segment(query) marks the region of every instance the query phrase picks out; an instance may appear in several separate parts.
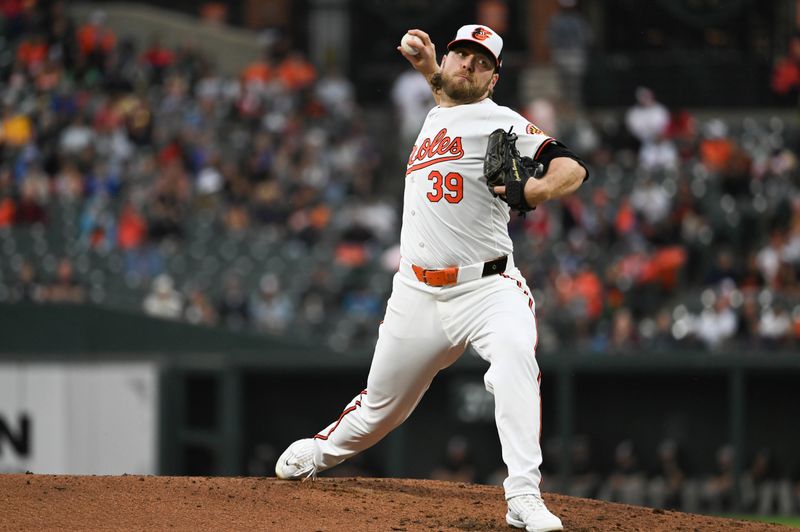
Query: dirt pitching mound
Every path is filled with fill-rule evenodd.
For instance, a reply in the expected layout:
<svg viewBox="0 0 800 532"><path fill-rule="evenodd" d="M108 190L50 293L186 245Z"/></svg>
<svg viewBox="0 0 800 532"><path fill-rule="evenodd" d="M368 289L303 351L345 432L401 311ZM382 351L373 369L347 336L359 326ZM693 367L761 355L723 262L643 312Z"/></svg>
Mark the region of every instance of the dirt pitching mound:
<svg viewBox="0 0 800 532"><path fill-rule="evenodd" d="M421 480L321 478L315 481L301 482L280 481L274 478L161 477L129 475L108 477L29 475L0 475L0 530L193 530L327 531L510 531L504 519L506 508L499 487ZM792 530L788 527L723 519L545 494L547 504L563 521L567 531L738 531Z"/></svg>

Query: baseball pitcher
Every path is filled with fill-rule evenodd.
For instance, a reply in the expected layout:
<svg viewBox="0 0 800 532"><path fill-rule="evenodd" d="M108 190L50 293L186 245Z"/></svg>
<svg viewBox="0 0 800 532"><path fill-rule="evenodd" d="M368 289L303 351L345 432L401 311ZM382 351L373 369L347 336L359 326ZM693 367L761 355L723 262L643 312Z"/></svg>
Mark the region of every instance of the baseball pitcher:
<svg viewBox="0 0 800 532"><path fill-rule="evenodd" d="M434 46L426 32L411 29L398 51L429 80L437 105L429 112L410 154L406 168L401 237L402 258L378 338L365 389L350 402L337 419L314 436L293 442L279 458L275 472L281 479L304 479L330 468L377 443L411 414L437 373L452 364L469 345L490 365L483 379L487 390L494 395L496 422L508 475L504 482L508 524L531 531L563 530L560 519L547 510L540 493L541 374L536 359L537 336L535 303L526 282L514 264L512 241L506 228L512 211L524 214L545 201L573 193L589 175L578 157L511 109L496 104L491 98L502 64L502 37L484 25L461 26L438 66Z"/></svg>

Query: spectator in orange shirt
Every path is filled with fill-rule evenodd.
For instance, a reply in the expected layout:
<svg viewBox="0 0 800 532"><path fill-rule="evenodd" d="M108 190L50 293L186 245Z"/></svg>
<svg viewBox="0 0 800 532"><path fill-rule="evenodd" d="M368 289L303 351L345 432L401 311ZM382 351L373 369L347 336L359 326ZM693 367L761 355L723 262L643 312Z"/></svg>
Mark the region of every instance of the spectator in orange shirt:
<svg viewBox="0 0 800 532"><path fill-rule="evenodd" d="M556 289L560 306L568 310L571 317L574 339L579 340L588 338L593 325L601 316L604 304L602 283L586 262L581 262L574 274L565 273L558 274L556 281Z"/></svg>
<svg viewBox="0 0 800 532"><path fill-rule="evenodd" d="M636 215L629 197L625 196L621 201L616 215L614 220L614 224L617 236L624 237L633 233L636 229L637 224Z"/></svg>
<svg viewBox="0 0 800 532"><path fill-rule="evenodd" d="M15 217L15 205L11 197L6 197L4 198L0 198L0 228L11 226L14 221Z"/></svg>
<svg viewBox="0 0 800 532"><path fill-rule="evenodd" d="M112 51L116 44L117 39L115 33L109 28L105 27L106 15L104 11L98 10L93 12L88 23L82 26L77 33L77 38L80 55L85 59L87 59L92 66L102 67L106 56Z"/></svg>
<svg viewBox="0 0 800 532"><path fill-rule="evenodd" d="M253 83L266 84L276 77L276 70L272 59L270 50L264 50L260 59L248 65L241 73L241 80L244 87Z"/></svg>
<svg viewBox="0 0 800 532"><path fill-rule="evenodd" d="M48 47L43 35L39 34L34 34L28 39L22 41L17 49L17 59L25 68L30 73L36 73L41 69L48 55Z"/></svg>
<svg viewBox="0 0 800 532"><path fill-rule="evenodd" d="M292 51L288 55L279 65L277 69L277 75L281 82L291 91L298 91L307 88L313 84L316 79L317 75L316 69L305 57L301 51Z"/></svg>
<svg viewBox="0 0 800 532"><path fill-rule="evenodd" d="M579 270L573 280L573 285L572 289L573 295L582 298L585 303L587 318L593 321L597 319L601 316L603 309L603 286L601 281L588 263L582 263Z"/></svg>
<svg viewBox="0 0 800 532"><path fill-rule="evenodd" d="M139 247L145 239L147 230L147 224L145 219L132 203L126 202L119 216L118 225L117 238L119 246L124 250L135 249Z"/></svg>
<svg viewBox="0 0 800 532"><path fill-rule="evenodd" d="M800 101L800 32L796 32L790 39L788 46L788 56L782 58L777 61L773 70L773 74L771 86L774 93L782 103L797 105Z"/></svg>
<svg viewBox="0 0 800 532"><path fill-rule="evenodd" d="M708 170L712 172L718 172L727 166L734 150L734 143L730 138L728 132L728 126L721 120L716 118L709 121L704 128L704 138L700 144L700 150L701 160Z"/></svg>

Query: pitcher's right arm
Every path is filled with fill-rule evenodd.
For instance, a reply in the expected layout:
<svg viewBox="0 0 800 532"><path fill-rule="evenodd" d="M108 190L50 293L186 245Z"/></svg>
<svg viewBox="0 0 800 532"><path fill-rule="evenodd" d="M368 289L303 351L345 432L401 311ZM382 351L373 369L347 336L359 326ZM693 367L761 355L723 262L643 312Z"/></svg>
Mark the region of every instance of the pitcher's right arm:
<svg viewBox="0 0 800 532"><path fill-rule="evenodd" d="M411 29L406 33L419 37L425 47L420 49L418 54L414 55L406 53L399 45L397 49L409 62L414 68L424 76L430 87L437 105L439 105L441 89L436 87L432 83L432 79L435 74L440 72L440 66L436 61L436 55L435 46L426 32L418 29Z"/></svg>

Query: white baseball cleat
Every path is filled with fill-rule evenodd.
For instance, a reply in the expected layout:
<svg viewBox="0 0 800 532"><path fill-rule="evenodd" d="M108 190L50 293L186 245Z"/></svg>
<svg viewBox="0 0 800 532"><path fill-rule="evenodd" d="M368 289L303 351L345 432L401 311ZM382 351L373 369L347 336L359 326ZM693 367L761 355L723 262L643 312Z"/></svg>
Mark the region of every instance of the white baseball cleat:
<svg viewBox="0 0 800 532"><path fill-rule="evenodd" d="M518 528L524 528L528 532L537 532L558 531L563 530L563 525L560 519L548 510L540 496L536 495L521 495L507 499L508 505L508 512L506 516L506 520L509 525Z"/></svg>
<svg viewBox="0 0 800 532"><path fill-rule="evenodd" d="M276 464L275 469L276 476L281 479L292 480L315 478L317 473L318 469L313 460L315 448L314 440L309 438L296 441L289 446L282 454L279 458Z"/></svg>

